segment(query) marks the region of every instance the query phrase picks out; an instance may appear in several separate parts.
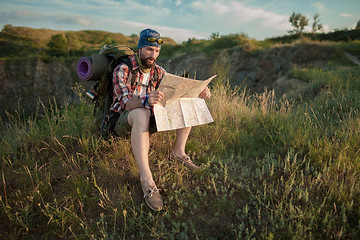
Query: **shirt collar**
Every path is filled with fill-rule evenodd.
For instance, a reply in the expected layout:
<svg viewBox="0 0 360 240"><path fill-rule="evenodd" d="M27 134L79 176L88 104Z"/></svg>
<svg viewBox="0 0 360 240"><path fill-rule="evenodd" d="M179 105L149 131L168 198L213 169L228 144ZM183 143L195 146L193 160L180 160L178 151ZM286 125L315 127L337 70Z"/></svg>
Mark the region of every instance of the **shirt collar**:
<svg viewBox="0 0 360 240"><path fill-rule="evenodd" d="M136 52L135 54L131 56L130 60L132 65L132 69L133 71L139 69L139 71L142 75L143 74L140 70L140 68L136 60ZM156 65L151 69L150 74L152 75L154 73L155 67Z"/></svg>

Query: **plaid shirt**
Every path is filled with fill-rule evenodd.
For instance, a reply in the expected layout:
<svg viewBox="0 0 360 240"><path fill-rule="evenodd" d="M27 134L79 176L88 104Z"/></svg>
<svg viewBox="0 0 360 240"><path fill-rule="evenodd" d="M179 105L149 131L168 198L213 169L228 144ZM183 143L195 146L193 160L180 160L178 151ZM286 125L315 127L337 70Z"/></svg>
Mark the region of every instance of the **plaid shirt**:
<svg viewBox="0 0 360 240"><path fill-rule="evenodd" d="M144 74L141 72L134 54L130 59L132 67L131 71L125 63L120 64L114 69L113 76L113 103L110 109L116 112L120 112L120 110L125 110L125 105L128 100L135 98L139 98L139 95L134 95L135 90L137 87L139 93L143 85L141 84L143 80ZM155 64L155 67L151 69L149 78L149 82L146 91L146 95L157 89L166 71L161 67ZM130 71L135 75L135 80L133 84L131 83L131 79L129 79L129 75ZM155 79L154 71L158 71L158 79Z"/></svg>

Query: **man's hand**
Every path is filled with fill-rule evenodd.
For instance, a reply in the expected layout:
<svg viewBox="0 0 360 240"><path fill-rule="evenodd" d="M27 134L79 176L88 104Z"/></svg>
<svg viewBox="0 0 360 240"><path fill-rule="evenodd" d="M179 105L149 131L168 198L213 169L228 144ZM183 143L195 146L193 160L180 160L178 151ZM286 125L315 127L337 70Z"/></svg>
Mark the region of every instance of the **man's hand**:
<svg viewBox="0 0 360 240"><path fill-rule="evenodd" d="M148 102L149 106L153 106L162 100L164 97L163 93L159 91L154 91L150 92L148 99Z"/></svg>
<svg viewBox="0 0 360 240"><path fill-rule="evenodd" d="M211 93L209 88L207 87L199 94L199 98L202 98L206 99L211 97Z"/></svg>

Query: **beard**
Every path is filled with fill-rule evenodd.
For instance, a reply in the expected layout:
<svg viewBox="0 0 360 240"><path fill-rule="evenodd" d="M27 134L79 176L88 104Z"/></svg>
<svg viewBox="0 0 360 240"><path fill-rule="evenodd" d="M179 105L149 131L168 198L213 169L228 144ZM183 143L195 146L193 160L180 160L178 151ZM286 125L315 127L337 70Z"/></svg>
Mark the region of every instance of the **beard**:
<svg viewBox="0 0 360 240"><path fill-rule="evenodd" d="M155 64L155 59L151 57L145 58L140 57L140 60L143 66L147 69L152 68Z"/></svg>

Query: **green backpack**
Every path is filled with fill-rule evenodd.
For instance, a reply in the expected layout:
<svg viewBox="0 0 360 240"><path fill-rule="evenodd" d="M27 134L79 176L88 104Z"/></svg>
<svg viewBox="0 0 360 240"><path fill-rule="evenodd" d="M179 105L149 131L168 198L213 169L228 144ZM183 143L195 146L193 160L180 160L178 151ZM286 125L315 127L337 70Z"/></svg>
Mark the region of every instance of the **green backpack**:
<svg viewBox="0 0 360 240"><path fill-rule="evenodd" d="M129 79L133 82L136 75L132 71L132 65L130 61L130 57L135 53L132 48L128 46L105 46L101 49L100 54L106 55L111 60L107 67L105 72L101 76L100 80L96 81L94 87L86 94L88 95L90 91L94 97L92 101L95 103L94 107L93 114L95 118L95 125L100 129L102 137L107 138L111 132L111 130L116 122L118 116L114 116L114 113L110 111L110 107L112 103L113 99L113 71L119 64L124 63L128 66L130 70L129 75Z"/></svg>

